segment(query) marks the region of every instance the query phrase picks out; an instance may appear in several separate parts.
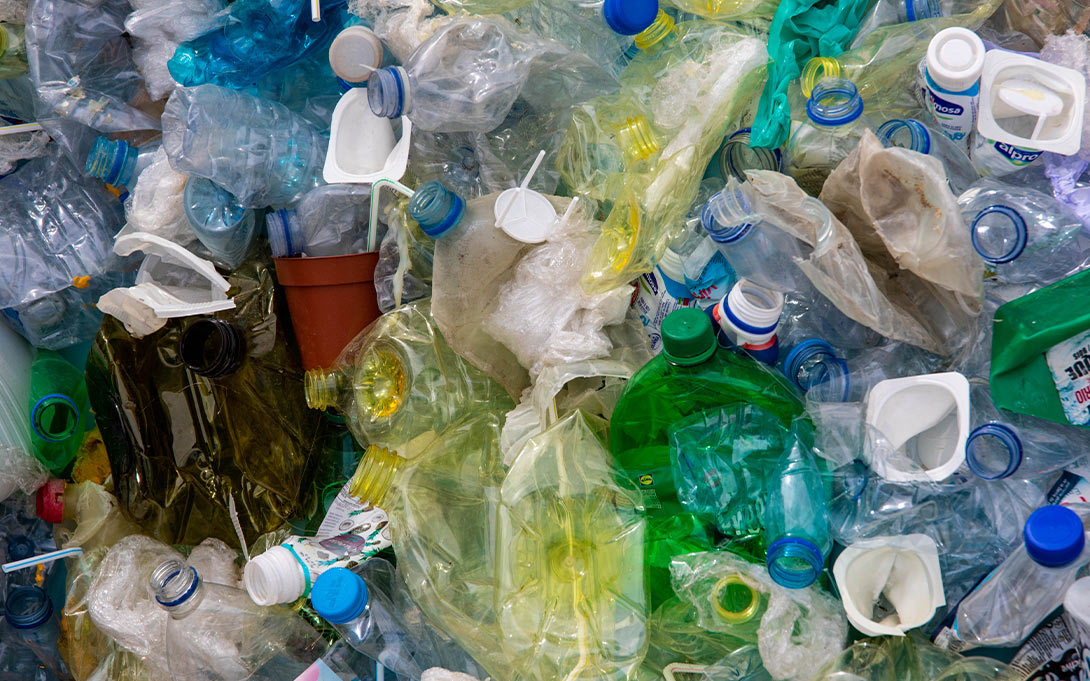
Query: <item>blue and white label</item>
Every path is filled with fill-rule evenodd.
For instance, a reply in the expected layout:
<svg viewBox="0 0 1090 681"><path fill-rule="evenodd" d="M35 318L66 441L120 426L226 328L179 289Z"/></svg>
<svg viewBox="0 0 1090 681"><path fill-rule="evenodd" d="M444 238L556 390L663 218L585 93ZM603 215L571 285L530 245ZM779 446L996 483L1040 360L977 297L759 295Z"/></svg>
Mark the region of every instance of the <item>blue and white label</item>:
<svg viewBox="0 0 1090 681"><path fill-rule="evenodd" d="M940 87L932 80L925 67L925 61L920 61L918 68L918 76L921 92L925 105L937 127L949 138L957 142L966 143L974 128L978 116L979 98L979 81L970 88L959 92L951 92Z"/></svg>
<svg viewBox="0 0 1090 681"><path fill-rule="evenodd" d="M974 139L971 156L974 165L982 175L997 177L1003 176L1020 170L1036 162L1042 154L1041 150L1017 147L1008 143L993 140L977 134Z"/></svg>
<svg viewBox="0 0 1090 681"><path fill-rule="evenodd" d="M1090 330L1066 340L1052 347L1046 354L1046 361L1051 371L1067 420L1074 425L1090 425Z"/></svg>

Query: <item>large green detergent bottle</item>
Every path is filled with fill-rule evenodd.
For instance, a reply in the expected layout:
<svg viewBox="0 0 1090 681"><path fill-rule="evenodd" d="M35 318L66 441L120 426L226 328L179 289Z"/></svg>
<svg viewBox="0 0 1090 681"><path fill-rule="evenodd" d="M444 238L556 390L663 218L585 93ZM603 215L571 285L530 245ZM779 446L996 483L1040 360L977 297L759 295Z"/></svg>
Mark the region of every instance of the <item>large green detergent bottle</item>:
<svg viewBox="0 0 1090 681"><path fill-rule="evenodd" d="M673 424L692 414L721 406L755 404L771 412L787 427L804 411L801 395L786 379L745 354L719 346L708 315L688 307L669 314L662 324L663 352L640 369L628 383L609 422L611 451L618 467L623 469L641 492L648 516L648 543L645 562L649 565L652 606L657 605L672 595L669 583L669 567L672 556L712 548L710 529L678 501L672 469L668 430Z"/></svg>

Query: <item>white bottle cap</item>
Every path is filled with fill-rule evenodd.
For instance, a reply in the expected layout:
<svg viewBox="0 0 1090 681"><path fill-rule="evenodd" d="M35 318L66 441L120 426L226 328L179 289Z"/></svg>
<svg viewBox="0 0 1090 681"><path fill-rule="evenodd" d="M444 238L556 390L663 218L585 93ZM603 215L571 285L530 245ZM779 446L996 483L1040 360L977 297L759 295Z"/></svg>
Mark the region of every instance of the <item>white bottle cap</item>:
<svg viewBox="0 0 1090 681"><path fill-rule="evenodd" d="M332 69L337 76L350 83L359 83L367 81L373 71L380 67L383 56L383 47L379 38L367 27L360 25L344 28L331 43L329 50L329 61Z"/></svg>
<svg viewBox="0 0 1090 681"><path fill-rule="evenodd" d="M936 34L929 44L926 55L926 66L928 74L936 84L945 89L955 93L970 89L979 79L983 69L986 49L982 41L975 32L961 27L951 27L943 30Z"/></svg>
<svg viewBox="0 0 1090 681"><path fill-rule="evenodd" d="M276 546L257 556L245 566L243 580L244 587L253 601L258 605L267 606L292 602L303 596L306 589L305 579L302 567L291 551L282 546Z"/></svg>

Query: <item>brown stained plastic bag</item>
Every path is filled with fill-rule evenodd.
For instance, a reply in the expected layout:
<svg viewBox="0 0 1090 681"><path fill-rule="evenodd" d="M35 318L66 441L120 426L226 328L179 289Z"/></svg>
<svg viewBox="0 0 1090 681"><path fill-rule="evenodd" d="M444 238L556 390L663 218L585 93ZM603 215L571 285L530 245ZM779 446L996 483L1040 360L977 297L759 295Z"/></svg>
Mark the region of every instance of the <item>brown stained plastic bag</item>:
<svg viewBox="0 0 1090 681"><path fill-rule="evenodd" d="M134 340L116 319L106 317L88 361L87 376L92 402L109 455L115 490L122 510L146 532L168 543L194 545L210 536L239 546L228 512L229 496L234 498L243 532L251 539L282 524L300 508L321 414L306 407L303 389L303 372L291 338L286 308L275 293L271 262L249 260L228 277L237 308L215 315L237 327L245 341L245 359L236 372L217 378L198 376L181 363L178 350L181 333L192 320L172 318L162 330Z"/></svg>
<svg viewBox="0 0 1090 681"><path fill-rule="evenodd" d="M909 150L895 147L885 148L872 132L867 131L856 148L831 174L821 193L821 200L851 232L867 260L876 268L881 268L899 293L894 300L909 302L917 311L915 315L946 347L944 355L957 351L965 339L962 330L971 326L982 310L984 264L972 248L969 231L965 228L956 199L949 189L944 168L938 159Z"/></svg>
<svg viewBox="0 0 1090 681"><path fill-rule="evenodd" d="M892 276L886 268L868 261L849 230L818 200L808 196L790 177L773 171L749 171L746 178L759 197L759 209L770 221L813 247L813 253L805 260L797 259L796 263L814 286L847 316L889 338L911 344L939 354L949 354L952 339L936 332L931 322L933 316L944 318L942 304L930 297L932 286L905 270Z"/></svg>

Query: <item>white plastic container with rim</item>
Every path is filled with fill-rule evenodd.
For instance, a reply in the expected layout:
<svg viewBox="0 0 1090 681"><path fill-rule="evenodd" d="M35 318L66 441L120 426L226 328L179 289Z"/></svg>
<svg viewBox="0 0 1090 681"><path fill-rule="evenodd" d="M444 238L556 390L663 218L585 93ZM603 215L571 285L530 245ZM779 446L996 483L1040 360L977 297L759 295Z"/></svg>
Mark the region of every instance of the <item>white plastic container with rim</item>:
<svg viewBox="0 0 1090 681"><path fill-rule="evenodd" d="M920 63L918 71L921 89L929 112L936 125L952 140L963 143L967 142L977 120L980 95L980 78L985 64L985 47L982 41L973 31L958 26L939 31L930 41L925 58Z"/></svg>
<svg viewBox="0 0 1090 681"><path fill-rule="evenodd" d="M970 428L970 387L966 378L957 371L886 380L874 385L867 397L865 423L883 436L882 440L869 439L865 452L871 466L884 479L895 481L945 480L965 462L965 447Z"/></svg>
<svg viewBox="0 0 1090 681"><path fill-rule="evenodd" d="M993 49L985 57L981 81L980 114L977 123L972 153L973 162L984 175L999 176L1009 174L1027 166L1037 160L1043 151L1071 156L1079 151L1085 106L1086 84L1082 75L1074 70L1025 55Z"/></svg>
<svg viewBox="0 0 1090 681"><path fill-rule="evenodd" d="M926 624L945 600L937 546L933 539L923 534L874 537L850 545L839 555L833 567L833 573L848 619L854 627L867 636L903 636L909 630Z"/></svg>
<svg viewBox="0 0 1090 681"><path fill-rule="evenodd" d="M340 98L333 112L329 142L323 173L324 180L328 183L373 183L380 179L399 180L406 172L413 123L406 117L401 117L401 137L395 141L395 133L390 119L377 116L372 112L368 103L366 88L352 88Z"/></svg>

